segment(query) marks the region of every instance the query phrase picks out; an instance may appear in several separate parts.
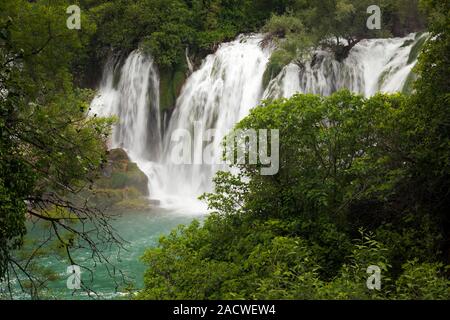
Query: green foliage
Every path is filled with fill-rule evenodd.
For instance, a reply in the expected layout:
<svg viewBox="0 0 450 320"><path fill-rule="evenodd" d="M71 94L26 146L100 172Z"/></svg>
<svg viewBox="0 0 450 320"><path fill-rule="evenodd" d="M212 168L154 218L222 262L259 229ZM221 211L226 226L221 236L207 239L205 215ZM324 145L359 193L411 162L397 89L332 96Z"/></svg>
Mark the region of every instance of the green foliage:
<svg viewBox="0 0 450 320"><path fill-rule="evenodd" d="M275 40L278 49L273 56L269 65L270 72L267 76L275 77L283 65L293 61L302 63L306 61L312 48L319 48L331 50L339 61L345 59L352 48L363 39L394 35L398 36L424 29L423 19L419 11L418 1L400 0L387 0L379 1L375 4L380 7L382 14L382 30L371 30L367 28L366 22L370 15L367 12L367 8L375 3L371 0L338 0L334 1L322 0L294 0L289 2L289 9L281 15L273 14L262 30L267 32L266 38ZM421 47L422 42L417 44L415 50Z"/></svg>
<svg viewBox="0 0 450 320"><path fill-rule="evenodd" d="M34 271L30 262L22 266L11 255L11 250L20 248L25 231L25 220L31 216L51 222L54 233L69 217L54 214L59 209L70 209L70 213L78 217L84 212L65 199L70 195L75 195L95 178L105 158L106 143L112 121L108 119L90 118L86 116L93 95L92 91L73 88L72 72L94 27L89 21L85 21L83 32L69 30L66 26L66 16L67 1L41 1L37 3L26 1L6 1L0 3L0 201L0 279L11 276L20 270L20 274ZM61 242L66 249L67 245L62 237Z"/></svg>
<svg viewBox="0 0 450 320"><path fill-rule="evenodd" d="M344 90L329 97L310 95L297 95L292 98L266 102L238 124L236 129L278 128L280 132L280 172L275 176L260 176L258 166L241 165L238 177L228 173L219 173L215 180L216 192L202 196L215 212L201 228L197 223L173 233L169 238L162 239L158 248L149 250L143 259L149 266L146 276L146 286L139 297L143 299L205 299L241 298L246 299L385 299L400 296L414 298L410 291L395 287L395 280L405 274L399 266L416 258L422 261L435 261L443 244L441 232L436 221L423 214L420 199L405 199L403 184L409 183L408 171L413 164L403 157L405 134L399 124L412 99L399 95L378 95L367 99ZM374 292L367 289L365 282L368 276L366 270L371 264L382 268L384 292ZM358 234L361 227L375 232L378 236L367 235L352 245L349 239ZM213 277L212 283L197 283L202 279ZM433 269L429 276L439 278L437 271ZM434 297L445 298L440 290Z"/></svg>
<svg viewBox="0 0 450 320"><path fill-rule="evenodd" d="M430 41L425 44L419 57L419 61L415 71L419 77L414 87L416 92L404 112L402 123L406 134L404 146L407 151L407 157L411 159L414 164L408 171L410 179L408 188L413 191L412 198L421 199L422 207L437 220L443 234L448 236L443 249L443 255L448 257L449 249L448 235L450 228L450 220L446 210L450 205L447 193L450 187L449 183L450 169L450 117L447 111L450 104L450 83L448 77L450 70L450 63L447 58L450 47L449 17L450 5L449 1L423 1L423 4L428 12L429 20Z"/></svg>
<svg viewBox="0 0 450 320"><path fill-rule="evenodd" d="M363 299L385 299L390 297L390 279L384 275L388 273L390 266L386 257L386 250L380 242L374 240L373 236L361 232L362 238L355 241L350 257L348 262L342 265L339 275L323 286L319 288L318 293L320 299L338 299L342 300ZM375 291L367 289L366 282L368 276L367 271L367 267L373 265L377 266L381 269L382 279L382 292Z"/></svg>
<svg viewBox="0 0 450 320"><path fill-rule="evenodd" d="M174 107L176 102L177 97L178 97L182 87L185 82L187 73L187 67L185 63L181 64L181 65L173 67L173 70L165 70L160 73L160 108L162 111L167 110Z"/></svg>
<svg viewBox="0 0 450 320"><path fill-rule="evenodd" d="M82 16L83 26L80 32L67 29L66 23L67 16L66 9L72 3L64 0L39 1L37 4L29 1L16 1L4 0L0 6L0 19L7 51L2 52L3 58L13 58L8 53L14 54L20 57L23 62L23 70L11 70L15 72L21 72L14 79L21 82L20 86L41 99L50 98L52 93L63 90L70 91L72 78L71 71L75 71L75 65L87 57L83 47L88 43L95 30L95 25L89 20Z"/></svg>
<svg viewBox="0 0 450 320"><path fill-rule="evenodd" d="M389 96L378 95L370 99L354 95L345 90L326 98L312 95L297 95L290 99L267 102L261 107L252 110L251 115L238 124L237 128L278 128L280 132L280 163L284 163L276 178L261 176L257 173L257 168L246 166L240 168L251 176L250 190L256 189L249 203L256 208L255 212L268 213L282 217L294 214L306 217L313 217L331 210L335 212L335 222L346 223L342 219L351 209L352 201L363 201L364 197L375 195L380 198L388 196L389 186L395 181L402 170L402 166L391 168L393 162L399 161L387 153L382 153L383 144L375 145L376 140L396 146L401 144L395 126L395 118L404 99L400 96ZM265 184L263 190L258 186Z"/></svg>
<svg viewBox="0 0 450 320"><path fill-rule="evenodd" d="M201 229L197 221L188 227L183 227L160 240L160 248L148 251L142 259L150 266L145 276L146 289L140 293L138 299L234 299L251 298L256 299L264 297L283 298L288 290L292 298L298 293L306 298L310 296L309 289L313 289L313 283L317 281L317 265L312 254L305 241L299 238L291 238L275 235L271 230L273 224L283 226L283 221L269 221L265 223L253 222L251 231L247 224L233 227L228 223L239 222L238 218L232 216L226 217L212 216ZM222 243L216 242L212 232L219 232ZM224 227L234 233L226 235ZM293 280L297 280L297 285L292 287ZM168 270L165 266L170 266Z"/></svg>
<svg viewBox="0 0 450 320"><path fill-rule="evenodd" d="M425 35L420 35L418 41L417 39L414 45L411 49L409 57L407 62L408 64L412 63L417 60L418 57L420 52L424 45L427 39L427 36Z"/></svg>
<svg viewBox="0 0 450 320"><path fill-rule="evenodd" d="M265 102L237 125L235 129L280 129L280 172L275 176L260 176L259 166L241 165L239 175L221 172L215 178L216 192L202 196L214 213L202 224L195 222L161 238L159 246L146 252L142 260L148 265L141 299L449 299L448 280L445 273L449 248L449 116L446 108L449 104L449 1L423 0L421 6L429 16L430 41L424 44L424 37L418 39L411 53L410 62L419 55L419 63L415 70L418 78L411 96L379 94L367 99L342 90L329 97L298 95L291 98ZM99 232L110 229L85 208L80 208L71 200L91 186L106 161L105 147L112 119L87 118L86 114L93 92L74 87L90 67L112 52L124 54L139 47L153 55L162 72L163 107L171 107L185 76L185 51L187 47L195 63L225 40L235 37L238 33L256 31L269 19L263 30L269 34L267 40L275 39L278 49L272 56L265 77L266 83L291 61L302 63L309 48L318 46L334 50L338 59L343 59L352 47L362 39L421 30L423 26L416 1L381 0L384 29L379 32L366 29L367 9L372 1L238 0L82 0L82 31L67 30L65 9L71 2L61 0L43 1L3 0L0 5L0 281L22 266L26 272L39 274L38 287L33 281L22 283L34 298L45 282L57 276L32 263L27 255L11 256L12 251L21 248L26 232L25 223L28 215L43 220L56 237L55 250L66 256L70 249L82 243L67 227L86 218L95 222ZM132 209L143 207L141 191L133 187L146 185L136 166L128 165L125 171L112 172L111 186L98 185L90 200L106 199ZM382 270L382 292L369 291L365 285L367 265L379 265ZM118 165L126 159L117 151ZM84 242L90 243L88 235L82 234Z"/></svg>
<svg viewBox="0 0 450 320"><path fill-rule="evenodd" d="M395 285L389 276L391 267L386 254L387 250L382 244L366 234L353 245L346 261L330 281L319 276L321 267L313 250L316 245L292 234L292 226L284 220L272 220L262 221L241 217L212 215L201 227L198 221L173 231L170 236L162 237L158 248L148 250L142 260L149 266L145 276L145 289L140 292L136 299L388 299L413 299L418 298L418 292L411 287L422 287L425 294L420 298L446 299L448 292L448 281L441 276L438 266L429 267L425 264L412 272L407 268ZM369 265L378 265L382 271L382 291L374 291L367 289L366 282L368 275L365 271ZM422 286L425 281L430 281L430 285Z"/></svg>
<svg viewBox="0 0 450 320"><path fill-rule="evenodd" d="M396 282L396 299L431 300L443 299L447 300L450 299L450 281L442 274L443 268L442 264L436 263L420 263L416 260L412 260L403 266L404 272Z"/></svg>
<svg viewBox="0 0 450 320"><path fill-rule="evenodd" d="M193 31L190 26L190 20L191 14L186 5L181 1L165 0L142 1L142 7L152 8L151 12L147 10L140 16L148 30L148 35L142 40L141 47L146 51L151 53L156 59L159 66L164 68L169 67L174 63L181 63L183 60L183 55L186 43L192 35ZM155 25L150 24L155 22Z"/></svg>
<svg viewBox="0 0 450 320"><path fill-rule="evenodd" d="M431 20L431 41L425 44L416 71L418 78L412 96L378 94L370 98L364 98L344 90L327 97L312 95L296 95L291 98L265 102L237 125L236 129L278 129L280 133L280 170L276 176L260 176L260 165L239 165L239 174L219 172L215 179L215 193L202 195L214 213L201 225L197 222L173 232L169 237L162 238L158 247L147 251L143 258L148 267L145 279L145 288L138 294L140 299L353 299L449 299L448 262L448 202L449 134L448 129L449 75L448 3L430 0L426 2ZM366 289L367 269L371 265L379 266L382 272L382 287L380 291ZM353 11L348 7L341 7L343 13Z"/></svg>
<svg viewBox="0 0 450 320"><path fill-rule="evenodd" d="M286 6L283 2L267 0L263 1L257 0L210 0L206 1L194 0L115 0L110 2L102 1L85 5L92 20L96 21L98 28L91 51L92 56L103 57L112 49L116 51L130 51L139 46L152 54L161 69L169 69L184 62L185 48L189 48L191 54L200 58L216 49L219 44L226 40L236 37L239 33L255 31L262 25L272 12L282 13Z"/></svg>

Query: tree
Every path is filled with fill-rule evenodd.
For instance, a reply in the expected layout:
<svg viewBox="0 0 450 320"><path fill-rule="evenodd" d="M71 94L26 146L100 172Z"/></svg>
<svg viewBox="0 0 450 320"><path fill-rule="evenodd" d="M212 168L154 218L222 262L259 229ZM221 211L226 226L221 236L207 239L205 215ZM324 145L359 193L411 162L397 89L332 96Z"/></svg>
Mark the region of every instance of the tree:
<svg viewBox="0 0 450 320"><path fill-rule="evenodd" d="M91 249L96 260L107 261L99 249L102 243L119 243L119 238L111 229L107 215L91 207L82 199L76 199L80 191L88 187L95 178L105 158L106 144L112 120L87 117L89 103L93 96L91 92L73 88L71 69L86 39L86 34L66 29L66 1L31 3L27 1L3 1L0 6L0 92L0 200L0 280L7 280L8 288L13 278L21 285L25 277L30 281L29 294L36 297L39 284L36 276L32 272L30 260L18 261L12 251L21 247L26 230L26 221L37 220L47 222L53 236L64 250L71 264L76 264L70 252L76 247L86 247ZM90 223L94 227L89 230L77 227L73 222L81 224ZM89 23L85 24L86 33L89 29Z"/></svg>
<svg viewBox="0 0 450 320"><path fill-rule="evenodd" d="M338 61L344 60L348 55L351 49L362 40L381 37L386 37L391 35L402 36L410 32L420 31L424 29L423 20L418 7L417 1L404 3L403 1L383 0L376 3L381 12L381 30L372 30L367 27L367 20L370 15L366 11L374 2L367 0L299 0L290 2L286 13L280 15L274 14L262 29L267 33L265 42L274 39L278 49L273 54L269 65L270 75L273 79L281 70L283 66L291 62L301 64L311 60L312 51L317 48L332 51Z"/></svg>
<svg viewBox="0 0 450 320"><path fill-rule="evenodd" d="M414 197L426 211L433 212L439 219L443 234L448 235L450 231L450 221L446 208L450 205L448 195L450 191L449 179L450 173L450 117L447 111L450 104L450 82L448 76L450 69L450 63L447 56L450 49L450 32L449 23L450 1L440 1L426 0L421 2L428 14L429 28L431 39L425 46L422 53L419 57L416 72L420 76L415 85L416 91L402 116L407 136L406 140L408 156L414 163L409 172L411 190L414 190ZM443 253L448 263L450 248L450 243L447 235L443 249Z"/></svg>
<svg viewBox="0 0 450 320"><path fill-rule="evenodd" d="M291 98L265 102L237 125L235 129L280 129L280 172L274 176L260 176L260 165L239 165L239 175L221 172L215 177L216 192L202 196L214 213L201 226L196 221L190 227L182 227L162 239L158 248L148 250L142 259L148 266L144 289L138 296L142 299L316 299L320 298L361 299L416 298L404 283L411 271L402 265L417 258L422 263L439 260L437 252L442 245L442 234L435 219L416 207L420 202L409 197L403 186L409 182L408 172L414 165L404 147L407 134L399 123L411 100L406 96L380 94L367 99L344 90L327 97L312 95L297 95ZM440 285L435 290L428 287L420 296L447 299L448 293L442 289L447 285L442 268L423 265L430 280ZM383 271L385 291L379 294L369 291L365 285L366 270L369 265L378 265ZM400 286L396 292L395 286L397 279ZM363 229L362 241L357 239Z"/></svg>
<svg viewBox="0 0 450 320"><path fill-rule="evenodd" d="M126 53L139 47L152 54L161 69L168 69L175 68L184 62L186 47L200 62L205 55L215 51L220 43L235 38L239 33L256 32L261 27L272 12L283 13L289 1L255 0L165 0L135 0L131 1L115 0L110 2L100 1L90 1L83 3L92 19L98 26L91 45L91 55L93 59L100 60L112 50Z"/></svg>
<svg viewBox="0 0 450 320"><path fill-rule="evenodd" d="M266 101L238 124L235 129L280 129L280 170L276 176L260 176L260 165L239 165L239 174L220 172L215 179L216 192L203 195L213 213L201 226L197 222L173 232L169 237L162 238L159 247L147 251L143 258L149 267L146 274L145 287L139 295L141 299L181 298L302 299L448 299L448 221L449 127L449 74L448 2L430 0L424 2L429 13L431 38L420 57L416 71L419 77L412 96L379 94L367 99L344 90L327 97L312 95L296 95L289 99ZM378 265L382 271L384 290L379 293L369 292L365 286L367 265ZM204 282L213 274L213 281Z"/></svg>

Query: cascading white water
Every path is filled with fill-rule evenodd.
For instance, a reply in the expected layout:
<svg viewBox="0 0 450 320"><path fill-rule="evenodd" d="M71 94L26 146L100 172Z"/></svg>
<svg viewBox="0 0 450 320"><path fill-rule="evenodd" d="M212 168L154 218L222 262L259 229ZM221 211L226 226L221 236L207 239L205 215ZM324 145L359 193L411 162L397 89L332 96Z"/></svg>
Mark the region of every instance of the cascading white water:
<svg viewBox="0 0 450 320"><path fill-rule="evenodd" d="M223 44L214 55L209 55L198 71L194 72L187 81L177 101L176 108L172 116L165 139L165 159L167 168L166 189L167 193L185 197L194 197L206 191L212 191L212 176L219 169L220 165L203 164L203 152L208 143L212 148L208 151L215 160L214 164L221 159L221 144L224 137L235 124L249 113L250 109L258 104L263 94L262 82L264 72L270 56L270 49L262 50L259 44L263 38L259 35L243 36L232 42ZM193 150L192 164L185 165L173 164L171 160L172 153L179 143L183 143L183 150ZM184 129L190 132L193 140L186 139L180 142L172 141L172 132L180 129ZM214 136L207 137L209 129L214 129Z"/></svg>
<svg viewBox="0 0 450 320"><path fill-rule="evenodd" d="M121 68L120 73L114 72L116 65L113 60L108 61L98 95L91 104L91 113L101 116L118 116L118 123L114 128L110 148L123 148L134 159L152 159L157 161L162 149L161 142L159 107L159 77L152 59L141 54L137 51L133 51L128 57ZM118 83L114 84L118 77Z"/></svg>
<svg viewBox="0 0 450 320"><path fill-rule="evenodd" d="M428 36L427 34L411 34L404 38L379 39L363 40L354 47L347 58L339 63L330 52L318 51L315 56L314 63L308 62L301 67L296 64L290 64L270 83L263 97L270 98L290 97L296 93L312 93L324 95L329 95L340 89L346 88L353 92L362 94L369 98L377 92L398 92L402 90L408 77L417 61L415 57L410 59L411 50L416 44Z"/></svg>
<svg viewBox="0 0 450 320"><path fill-rule="evenodd" d="M327 52L317 52L314 64L306 63L303 68L293 64L289 65L263 90L263 76L272 50L260 48L261 35L239 36L234 42L222 44L215 54L209 55L198 70L191 74L182 90L164 136L162 138L159 104L159 84L158 73L151 59L136 51L132 52L122 66L112 62L107 63L99 95L92 103L91 112L102 116L117 115L120 120L115 127L111 147L120 147L126 150L130 156L148 176L150 196L161 201L161 206L186 212L204 213L207 209L195 199L202 193L212 190L212 177L220 166L202 164L205 147L216 159L220 158L222 139L236 123L247 115L252 108L258 105L262 98L291 97L296 91L328 95L341 88L346 88L369 97L378 91L392 92L401 90L416 61L410 58L411 49L420 38L412 35L405 38L366 40L355 46L343 62L338 62ZM191 164L180 165L172 162L172 155L179 145L192 151ZM182 128L191 134L193 141L173 141L173 133ZM208 129L215 129L214 135L209 137Z"/></svg>
<svg viewBox="0 0 450 320"><path fill-rule="evenodd" d="M152 59L137 50L131 53L121 66L120 61L110 59L106 64L99 92L91 104L90 114L107 117L116 116L119 122L114 126L109 148L123 148L128 154L131 160L137 163L138 167L149 177L149 190L152 197L163 187L159 172L161 171L159 161L162 154L162 147L161 126L159 102L159 76L155 65Z"/></svg>

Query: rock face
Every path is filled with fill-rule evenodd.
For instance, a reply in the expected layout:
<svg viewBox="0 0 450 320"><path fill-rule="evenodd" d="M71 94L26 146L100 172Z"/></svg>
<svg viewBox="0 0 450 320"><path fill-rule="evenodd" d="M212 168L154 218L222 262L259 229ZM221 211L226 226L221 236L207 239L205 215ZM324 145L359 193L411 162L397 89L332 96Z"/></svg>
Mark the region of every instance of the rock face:
<svg viewBox="0 0 450 320"><path fill-rule="evenodd" d="M143 195L148 196L148 178L138 167L136 163L130 162L127 153L122 149L114 149L109 151L108 163L103 170L103 177L96 183L101 187L116 189L135 188Z"/></svg>
<svg viewBox="0 0 450 320"><path fill-rule="evenodd" d="M148 198L149 194L148 189L148 178L138 167L135 163L131 162L126 152L122 149L114 149L109 151L108 162L102 171L99 179L95 181L90 200L91 203L104 210L147 210L150 205Z"/></svg>

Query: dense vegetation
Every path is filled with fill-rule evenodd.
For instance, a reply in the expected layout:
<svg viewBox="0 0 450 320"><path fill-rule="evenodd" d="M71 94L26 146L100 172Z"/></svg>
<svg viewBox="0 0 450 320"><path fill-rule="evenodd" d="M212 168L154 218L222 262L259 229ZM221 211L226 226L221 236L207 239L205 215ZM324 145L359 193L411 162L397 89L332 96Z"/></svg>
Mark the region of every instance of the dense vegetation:
<svg viewBox="0 0 450 320"><path fill-rule="evenodd" d="M78 69L80 83L85 86L92 86L98 78L100 68L107 57L114 55L122 57L138 47L152 55L159 67L161 79L161 110L174 108L175 101L186 78L188 68L186 57L190 59L194 66L198 66L206 55L216 50L220 43L233 39L240 33L265 31L267 35L265 43L274 42L278 48L271 58L271 62L266 73L266 82L277 75L285 65L294 60L301 61L306 53L310 53L312 47L320 47L333 51L338 59L344 59L353 46L363 39L384 36L403 36L410 32L424 30L424 22L418 6L418 0L385 0L376 2L382 8L383 30L370 30L366 28L367 7L372 4L369 0L241 0L85 0L80 2L85 14L85 19L96 28Z"/></svg>
<svg viewBox="0 0 450 320"><path fill-rule="evenodd" d="M265 27L269 32L281 37L294 33L303 38L307 34L310 39L315 41L324 40L331 36L355 41L381 34L372 32L366 28L367 8L372 2L368 1L341 0L337 1L281 0L282 1L267 0L135 0L131 1L117 0L110 1L102 0L85 0L80 3L87 11L87 15L98 27L93 41L92 52L102 60L111 51L129 51L141 46L152 54L161 68L169 68L184 62L186 48L195 56L203 57L205 53L213 51L220 43L233 38L239 33L259 31L268 18L272 17ZM402 35L423 28L423 23L418 12L417 1L407 1L383 0L380 4L383 10L385 34Z"/></svg>
<svg viewBox="0 0 450 320"><path fill-rule="evenodd" d="M257 166L241 165L240 175L220 172L215 178L216 192L202 196L215 212L202 226L197 222L174 231L168 236L162 237L157 248L148 250L142 260L148 264L144 290L139 294L139 299L322 299L450 299L447 264L449 257L449 168L450 151L449 131L450 119L448 114L450 85L448 77L450 71L449 2L424 1L431 21L430 30L434 38L425 47L416 70L420 76L412 96L379 94L367 99L343 90L329 97L310 95L297 95L288 100L267 101L252 111L236 128L280 128L280 172L274 176L260 176ZM371 291L366 287L367 267L375 264L382 269L382 291Z"/></svg>
<svg viewBox="0 0 450 320"><path fill-rule="evenodd" d="M294 61L300 65L311 58L312 48L324 49L333 52L337 60L341 61L347 57L351 49L362 40L380 37L403 36L411 32L423 31L425 25L422 11L417 0L386 0L374 2L369 0L341 0L331 1L298 0L291 1L288 11L282 15L272 15L271 19L266 23L263 29L266 33L266 41L274 40L277 45L277 50L272 54L266 76L275 77L287 63ZM366 24L370 14L366 10L375 3L380 9L380 29L369 29Z"/></svg>
<svg viewBox="0 0 450 320"><path fill-rule="evenodd" d="M449 171L449 59L449 1L423 0L421 7L431 22L428 27L434 38L426 46L415 71L420 75L413 96L381 95L368 99L343 91L327 98L309 95L298 95L289 100L268 101L253 111L237 128L278 128L282 134L280 174L272 177L258 176L256 167L242 166L240 177L220 172L216 178L216 193L203 196L215 213L202 225L196 222L161 239L160 247L147 251L144 260L149 266L141 299L157 298L450 298L445 270L449 257L448 217ZM38 220L46 223L57 246L72 264L71 249L88 246L96 261L106 262L97 246L119 242L109 225L107 216L84 200L93 188L119 191L123 186L144 185L146 181L133 169L134 177L124 176L122 168L111 168L114 181L97 180L107 161L106 143L113 120L86 117L93 91L83 88L96 86L102 64L111 55L121 57L138 48L152 54L161 72L162 108L171 106L186 76L186 55L197 65L222 42L244 32L265 31L278 46L269 68L272 77L285 64L302 56L306 49L319 46L333 50L340 59L361 39L387 35L400 35L425 28L416 0L380 0L386 25L382 33L365 29L366 9L370 1L333 0L81 0L82 30L69 30L66 26L68 0L1 0L0 5L0 280L27 279L22 283L34 298L43 284L31 262L32 257L17 257L12 252L22 247L27 221ZM383 291L369 291L365 288L366 268L371 263L383 269ZM81 232L72 226L74 222L89 222L94 228ZM131 198L138 199L146 190L138 190ZM130 195L117 194L118 203ZM123 157L120 162L132 167Z"/></svg>
<svg viewBox="0 0 450 320"><path fill-rule="evenodd" d="M285 9L288 1L258 0L142 0L115 0L111 1L101 0L86 0L81 2L98 26L92 49L102 60L110 50L117 51L130 51L140 46L151 52L160 67L165 68L181 63L185 60L185 51L188 46L191 54L212 52L223 40L234 38L238 33L244 32L257 31L272 12L281 14Z"/></svg>
<svg viewBox="0 0 450 320"><path fill-rule="evenodd" d="M83 14L83 20L93 26L89 44L76 63L76 79L80 85L92 87L98 82L101 67L108 57L116 56L119 60L136 48L140 48L153 56L160 70L160 105L162 111L173 108L177 97L189 71L186 58L190 59L194 66L198 66L206 55L216 50L220 43L233 39L240 33L258 32L262 30L267 33L266 44L273 42L279 47L273 55L265 76L267 82L278 74L284 66L293 60L300 62L306 52L311 52L311 47L321 47L334 52L339 59L343 59L352 47L362 39L383 36L399 36L424 29L424 22L418 6L418 0L385 0L377 2L382 7L383 31L366 29L367 9L371 1L350 0L329 1L325 0L166 0L84 0L80 2Z"/></svg>
<svg viewBox="0 0 450 320"><path fill-rule="evenodd" d="M89 232L74 232L68 220L91 220L98 224L98 234L108 233L107 228L99 213L85 205L75 205L67 200L68 195L74 196L94 179L106 153L106 140L110 130L111 120L85 117L94 93L73 87L72 65L88 41L86 34L67 30L65 12L67 5L65 1L51 1L37 5L23 1L1 1L0 6L0 280L20 277L30 284L30 294L35 295L40 284L32 273L30 259L19 261L13 256L12 250L21 248L26 231L25 222L31 218L47 222L53 235L70 259L70 249L81 244L76 241L69 241L65 233L77 233L86 240ZM90 30L87 23L86 31Z"/></svg>

